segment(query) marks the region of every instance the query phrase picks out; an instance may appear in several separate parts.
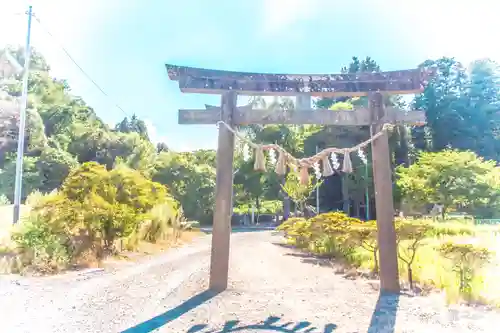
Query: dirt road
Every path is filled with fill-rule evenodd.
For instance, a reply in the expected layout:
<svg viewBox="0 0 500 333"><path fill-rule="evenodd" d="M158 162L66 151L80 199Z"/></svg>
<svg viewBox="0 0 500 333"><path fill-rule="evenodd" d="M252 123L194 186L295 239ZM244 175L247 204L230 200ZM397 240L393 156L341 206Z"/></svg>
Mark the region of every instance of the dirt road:
<svg viewBox="0 0 500 333"><path fill-rule="evenodd" d="M294 251L272 243L280 241L280 237L274 236L268 231L235 233L232 237L230 288L217 296L206 292L210 251L210 236L201 237L188 246L171 250L162 255L133 266L125 267L113 272L73 273L55 277L39 278L0 277L0 331L8 333L29 332L114 332L201 332L402 332L497 332L492 323L500 323L500 313L470 308L446 308L440 295L425 297L392 296L380 297L372 285L365 280L350 280L335 274L331 268L317 265L312 258L304 258Z"/></svg>

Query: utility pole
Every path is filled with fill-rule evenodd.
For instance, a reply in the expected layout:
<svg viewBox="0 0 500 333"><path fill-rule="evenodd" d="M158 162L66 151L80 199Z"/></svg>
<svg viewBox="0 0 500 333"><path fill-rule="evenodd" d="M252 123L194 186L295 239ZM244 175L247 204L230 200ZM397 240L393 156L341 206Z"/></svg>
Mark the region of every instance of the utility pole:
<svg viewBox="0 0 500 333"><path fill-rule="evenodd" d="M319 216L320 213L320 203L319 188L320 190L319 181L320 181L317 177L316 182L317 182L316 189L316 211ZM315 150L317 155L319 149L318 148L317 144Z"/></svg>
<svg viewBox="0 0 500 333"><path fill-rule="evenodd" d="M15 182L14 205L13 222L14 224L19 221L21 200L22 196L22 183L23 163L26 119L26 115L28 88L29 70L31 54L30 45L31 39L32 6L29 6L27 14L28 16L26 41L25 50L25 59L22 86L22 92L20 110L20 117L18 141L16 167Z"/></svg>
<svg viewBox="0 0 500 333"><path fill-rule="evenodd" d="M366 163L365 166L365 180L366 184L365 195L365 209L366 221L370 220L370 205L369 190L368 175L369 177L368 167L368 163Z"/></svg>

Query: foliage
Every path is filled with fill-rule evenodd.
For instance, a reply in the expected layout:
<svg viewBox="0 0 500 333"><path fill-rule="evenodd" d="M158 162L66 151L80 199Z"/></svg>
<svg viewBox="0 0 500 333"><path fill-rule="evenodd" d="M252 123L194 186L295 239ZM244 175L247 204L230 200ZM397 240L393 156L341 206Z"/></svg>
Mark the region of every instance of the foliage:
<svg viewBox="0 0 500 333"><path fill-rule="evenodd" d="M55 189L59 188L70 172L70 171L78 166L78 163L75 158L65 151L60 149L47 147L41 154L37 162L37 168L40 175L42 176L40 190L45 192L49 192Z"/></svg>
<svg viewBox="0 0 500 333"><path fill-rule="evenodd" d="M459 281L459 289L460 295L468 301L471 301L472 291L472 280L478 269L490 260L492 253L489 249L469 243L458 243L446 242L440 245L439 250L442 256L451 261L453 267L453 271L458 275Z"/></svg>
<svg viewBox="0 0 500 333"><path fill-rule="evenodd" d="M23 160L23 179L22 198L25 199L27 195L37 189L41 188L42 179L37 168L37 164L38 158L36 157L25 156ZM15 161L8 161L3 170L0 170L0 192L6 196L12 202L14 198L15 178Z"/></svg>
<svg viewBox="0 0 500 333"><path fill-rule="evenodd" d="M103 250L112 251L115 239L119 237L126 237L138 229L141 222L145 219L146 215L154 206L165 201L167 192L164 186L146 179L137 171L122 166L107 172L105 167L94 162L88 162L71 172L63 184L60 192L45 201L43 205L33 207L34 211L39 214L50 224L64 229L69 234L76 234L78 230L83 229L94 247L97 257L102 257ZM104 243L104 250L100 247Z"/></svg>
<svg viewBox="0 0 500 333"><path fill-rule="evenodd" d="M378 249L378 243L377 226L376 221L369 221L362 223L358 223L352 226L350 231L350 235L357 240L358 244L364 249L368 251L372 254L374 264L372 272L378 274L379 270Z"/></svg>
<svg viewBox="0 0 500 333"><path fill-rule="evenodd" d="M309 176L307 185L300 182L300 177L298 172L290 171L286 177L286 181L282 188L285 193L297 204L300 210L305 212L305 208L304 204L314 190L321 185L321 182L314 182Z"/></svg>
<svg viewBox="0 0 500 333"><path fill-rule="evenodd" d="M134 132L139 134L141 138L146 139L144 140L149 140L148 134L147 131L147 127L144 121L140 119L134 114L129 121L127 117L126 117L119 123L115 126L115 130L118 131L125 133L129 133Z"/></svg>
<svg viewBox="0 0 500 333"><path fill-rule="evenodd" d="M11 203L9 199L3 194L0 194L0 206L3 205L10 205Z"/></svg>
<svg viewBox="0 0 500 333"><path fill-rule="evenodd" d="M58 271L66 267L70 261L71 255L71 248L69 245L69 240L65 234L58 232L54 229L39 215L33 214L26 218L20 225L19 229L13 233L12 238L16 243L21 256L21 260L24 266L28 266L36 271L43 273L49 273Z"/></svg>
<svg viewBox="0 0 500 333"><path fill-rule="evenodd" d="M425 128L414 130L413 137L416 148L437 151L449 148L472 151L479 155L488 159L498 159L498 133L499 119L498 115L500 95L500 87L498 83L499 73L497 64L489 59L473 62L466 72L464 66L452 58L444 58L434 60L426 60L421 66L434 66L437 70L437 74L432 78L422 94L415 97L414 108L426 111L427 124Z"/></svg>
<svg viewBox="0 0 500 333"><path fill-rule="evenodd" d="M248 204L242 204L234 207L233 212L237 214L250 214L254 208L255 213L260 214L276 214L282 210L282 203L277 200L266 200L261 202L260 201L260 205L259 209Z"/></svg>
<svg viewBox="0 0 500 333"><path fill-rule="evenodd" d="M412 266L415 260L418 250L421 246L424 240L431 235L433 227L430 223L418 223L403 220L396 223L396 230L398 245L398 258L406 264L408 275L408 281L410 285L410 289L413 289L413 279ZM406 240L408 242L401 242Z"/></svg>
<svg viewBox="0 0 500 333"><path fill-rule="evenodd" d="M471 210L487 205L498 204L492 198L497 198L500 187L498 182L492 181L498 178L499 171L494 161L484 161L472 152L462 152L454 150L446 150L441 152L433 153L425 152L421 153L417 162L409 167L401 167L397 169L398 178L397 183L406 198L418 204L435 203L440 203L444 205L444 212L451 208L462 207Z"/></svg>
<svg viewBox="0 0 500 333"><path fill-rule="evenodd" d="M155 164L153 175L153 180L167 186L170 190L173 197L180 202L187 219L205 222L211 222L211 218L213 214L215 181L215 167L210 163L215 162L213 158L198 156L191 154L180 154L172 152L162 152L159 155ZM214 151L206 151L202 155L213 155ZM206 163L196 163L196 159L199 161L203 161Z"/></svg>
<svg viewBox="0 0 500 333"><path fill-rule="evenodd" d="M43 199L46 198L43 193L38 190L35 190L27 196L25 203L27 205L32 207L33 206L37 206L43 204Z"/></svg>
<svg viewBox="0 0 500 333"><path fill-rule="evenodd" d="M358 219L352 218L341 212L331 212L317 215L311 219L296 218L290 219L282 224L278 229L285 232L286 236L293 244L316 253L331 256L349 257L357 243L351 236L350 232L352 227L361 223Z"/></svg>
<svg viewBox="0 0 500 333"><path fill-rule="evenodd" d="M167 202L157 205L150 210L149 215L149 219L141 225L140 230L141 239L154 243L166 240L170 232L176 241L181 229L181 225L180 221L181 217L181 212L179 211L178 204L173 198L169 198Z"/></svg>
<svg viewBox="0 0 500 333"><path fill-rule="evenodd" d="M440 244L444 241L459 247L463 236L472 237L485 244L490 244L493 248L498 242L498 238L493 235L494 227L481 227L455 222L438 223L433 221L415 220L397 220L396 225L399 264L407 270L399 270L405 275L412 287L415 280L424 286L428 285L451 290L458 276L453 275L445 262L440 259ZM308 252L319 255L325 255L339 259L350 265L359 266L371 269L374 274L378 270L378 256L377 229L375 221L362 222L339 212L321 214L309 219L301 218L291 218L280 225L277 229L284 233L288 243ZM482 284L486 279L490 289L497 285L494 274L490 280L476 270L476 274L470 282L472 299L491 302L500 302L498 298L484 296ZM476 262L468 264L466 267L477 267ZM487 242L484 237L491 238ZM472 260L470 256L466 260Z"/></svg>
<svg viewBox="0 0 500 333"><path fill-rule="evenodd" d="M293 229L295 224L300 222L305 221L305 219L301 217L293 217L288 219L279 225L276 229L277 231L281 231L285 233L285 236L288 236L288 231Z"/></svg>

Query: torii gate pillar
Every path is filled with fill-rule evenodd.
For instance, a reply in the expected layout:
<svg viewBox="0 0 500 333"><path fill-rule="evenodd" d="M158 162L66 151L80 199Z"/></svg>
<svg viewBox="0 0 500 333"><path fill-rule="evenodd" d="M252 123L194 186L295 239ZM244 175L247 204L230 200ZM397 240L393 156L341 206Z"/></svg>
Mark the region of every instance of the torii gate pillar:
<svg viewBox="0 0 500 333"><path fill-rule="evenodd" d="M211 255L210 276L209 284L210 290L221 292L227 289L229 264L232 202L233 174L233 160L235 139L235 135L224 126L219 124L218 133L218 140L216 174L215 204L213 223ZM233 124L233 116L237 103L237 95L235 91L230 91L223 94L221 100L221 120L232 127Z"/></svg>
<svg viewBox="0 0 500 333"><path fill-rule="evenodd" d="M372 161L376 207L378 244L379 250L380 290L396 293L400 291L398 267L397 244L394 222L394 209L393 205L391 161L388 137L388 133L384 131L381 136L372 141ZM385 113L384 100L383 96L380 92L368 93L369 101L369 107L372 118L371 134L378 133L384 124Z"/></svg>

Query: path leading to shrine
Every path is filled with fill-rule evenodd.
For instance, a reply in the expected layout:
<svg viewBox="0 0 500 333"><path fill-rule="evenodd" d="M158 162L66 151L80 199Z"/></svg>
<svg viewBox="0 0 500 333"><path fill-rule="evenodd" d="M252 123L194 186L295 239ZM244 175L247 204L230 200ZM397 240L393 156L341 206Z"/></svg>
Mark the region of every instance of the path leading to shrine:
<svg viewBox="0 0 500 333"><path fill-rule="evenodd" d="M87 273L74 273L48 278L17 278L0 276L0 331L12 333L23 332L132 332L195 332L426 332L496 332L492 324L500 322L500 313L482 309L460 308L446 309L439 295L424 297L379 297L373 283L362 279L350 280L336 274L331 267L318 265L314 259L302 256L293 250L272 244L282 239L268 231L233 233L231 247L230 288L217 296L204 292L207 286L210 255L210 236L204 236L187 246L171 250L160 256L115 271ZM235 325L231 320L239 320L240 324ZM288 324L287 329L276 327ZM226 322L226 330L221 329Z"/></svg>

